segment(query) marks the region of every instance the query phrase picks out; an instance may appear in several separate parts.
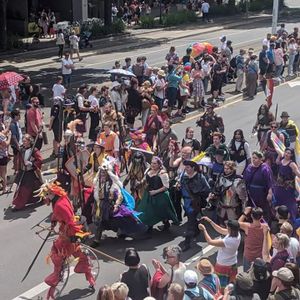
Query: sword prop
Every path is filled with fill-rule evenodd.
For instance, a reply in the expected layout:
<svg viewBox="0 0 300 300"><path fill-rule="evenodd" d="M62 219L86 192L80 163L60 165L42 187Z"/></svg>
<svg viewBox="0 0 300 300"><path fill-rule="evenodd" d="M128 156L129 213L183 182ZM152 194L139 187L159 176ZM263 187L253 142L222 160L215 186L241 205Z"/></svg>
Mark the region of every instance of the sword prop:
<svg viewBox="0 0 300 300"><path fill-rule="evenodd" d="M28 268L21 282L23 282L27 277L32 268L40 253L45 244L52 233L52 232L50 229L45 239L39 249L32 262Z"/></svg>

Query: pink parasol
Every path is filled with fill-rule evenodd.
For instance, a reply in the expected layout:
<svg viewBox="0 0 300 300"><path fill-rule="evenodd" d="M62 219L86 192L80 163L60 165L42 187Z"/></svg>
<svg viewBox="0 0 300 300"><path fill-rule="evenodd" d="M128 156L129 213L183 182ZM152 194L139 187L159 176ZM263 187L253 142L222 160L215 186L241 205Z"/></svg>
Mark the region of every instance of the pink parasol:
<svg viewBox="0 0 300 300"><path fill-rule="evenodd" d="M15 72L7 72L0 74L0 90L8 89L10 86L14 86L18 84L20 81L24 80L24 77L21 75Z"/></svg>
<svg viewBox="0 0 300 300"><path fill-rule="evenodd" d="M205 46L203 44L196 42L191 45L192 51L191 56L195 58L196 57L197 57L205 50Z"/></svg>

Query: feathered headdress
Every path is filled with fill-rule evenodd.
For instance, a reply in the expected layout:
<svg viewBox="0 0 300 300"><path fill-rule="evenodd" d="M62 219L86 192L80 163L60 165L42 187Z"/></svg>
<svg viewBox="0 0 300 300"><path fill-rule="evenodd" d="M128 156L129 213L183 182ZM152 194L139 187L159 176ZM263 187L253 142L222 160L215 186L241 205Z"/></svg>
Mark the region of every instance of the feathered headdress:
<svg viewBox="0 0 300 300"><path fill-rule="evenodd" d="M59 182L55 181L55 179L48 181L46 181L37 191L33 192L37 195L34 196L37 197L44 199L45 198L47 193L51 192L51 193L60 197L65 196L67 195L66 191L61 187Z"/></svg>

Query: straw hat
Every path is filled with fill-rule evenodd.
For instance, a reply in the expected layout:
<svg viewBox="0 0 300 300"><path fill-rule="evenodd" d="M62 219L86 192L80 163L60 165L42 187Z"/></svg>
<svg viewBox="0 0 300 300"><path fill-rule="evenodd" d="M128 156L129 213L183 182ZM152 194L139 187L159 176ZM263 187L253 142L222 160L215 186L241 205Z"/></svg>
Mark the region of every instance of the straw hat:
<svg viewBox="0 0 300 300"><path fill-rule="evenodd" d="M198 262L197 267L198 271L204 275L209 275L213 273L214 271L213 265L211 263L208 259L202 259Z"/></svg>
<svg viewBox="0 0 300 300"><path fill-rule="evenodd" d="M166 75L164 71L163 70L159 70L157 74L163 77L167 76Z"/></svg>

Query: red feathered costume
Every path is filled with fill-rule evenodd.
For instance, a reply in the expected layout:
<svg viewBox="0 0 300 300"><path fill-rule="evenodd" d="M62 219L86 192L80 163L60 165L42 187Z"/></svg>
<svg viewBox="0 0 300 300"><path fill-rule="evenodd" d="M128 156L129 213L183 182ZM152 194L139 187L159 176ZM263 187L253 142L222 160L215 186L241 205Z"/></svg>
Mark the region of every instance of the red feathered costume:
<svg viewBox="0 0 300 300"><path fill-rule="evenodd" d="M52 201L53 209L52 219L51 217L52 224L59 223L59 236L54 242L51 250L50 257L54 265L54 272L48 276L45 280L46 283L51 286L48 293L47 299L54 298L55 287L57 286L60 280L61 271L65 260L72 255L79 260L74 270L77 273L85 273L86 278L92 288L95 283L94 277L91 273L91 268L89 264L87 256L81 251L80 244L77 242L71 242L71 238L81 237L90 234L84 232L81 230L83 226L77 224L76 216L74 214L72 205L65 192L61 187L55 185L51 185L50 192L56 195Z"/></svg>

